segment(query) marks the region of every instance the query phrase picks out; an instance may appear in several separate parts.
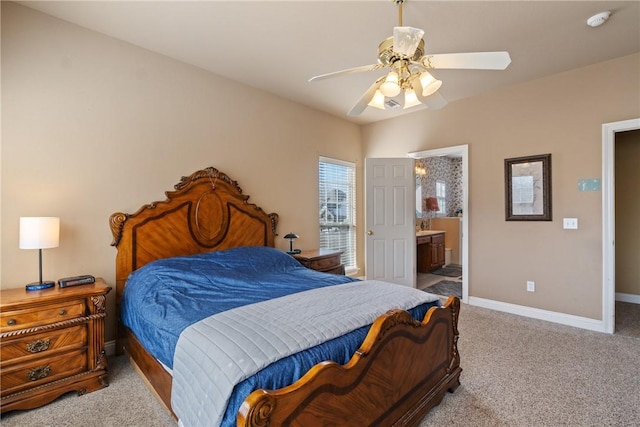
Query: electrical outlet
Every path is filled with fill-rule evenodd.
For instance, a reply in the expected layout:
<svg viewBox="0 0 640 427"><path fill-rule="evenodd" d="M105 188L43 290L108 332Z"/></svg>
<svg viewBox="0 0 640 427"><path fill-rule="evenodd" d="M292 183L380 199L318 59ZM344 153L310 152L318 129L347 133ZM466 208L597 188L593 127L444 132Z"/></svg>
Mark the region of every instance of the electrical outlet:
<svg viewBox="0 0 640 427"><path fill-rule="evenodd" d="M578 219L576 218L563 218L563 228L566 229L578 229Z"/></svg>
<svg viewBox="0 0 640 427"><path fill-rule="evenodd" d="M527 291L530 292L535 292L535 282L533 281L528 281L526 282L527 286Z"/></svg>

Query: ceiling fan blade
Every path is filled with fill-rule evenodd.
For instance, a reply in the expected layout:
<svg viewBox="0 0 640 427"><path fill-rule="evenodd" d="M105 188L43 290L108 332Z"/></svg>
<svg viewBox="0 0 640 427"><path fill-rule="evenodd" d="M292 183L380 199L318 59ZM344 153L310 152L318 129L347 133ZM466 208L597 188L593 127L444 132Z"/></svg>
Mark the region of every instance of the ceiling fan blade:
<svg viewBox="0 0 640 427"><path fill-rule="evenodd" d="M426 97L422 97L424 98L420 100L430 109L440 109L449 103L439 92L435 92L435 93Z"/></svg>
<svg viewBox="0 0 640 427"><path fill-rule="evenodd" d="M498 70L504 70L512 62L508 52L472 52L470 53L459 53L443 54L425 55L421 60L422 64L428 68L441 69L475 69Z"/></svg>
<svg viewBox="0 0 640 427"><path fill-rule="evenodd" d="M367 107L369 103L373 98L376 92L381 85L384 81L384 76L375 81L367 90L353 108L348 112L348 116L356 116L361 114Z"/></svg>
<svg viewBox="0 0 640 427"><path fill-rule="evenodd" d="M436 92L428 96L423 96L423 87L421 82L419 78L415 78L412 83L412 86L417 97L420 101L430 109L439 109L447 105L448 101L438 92Z"/></svg>
<svg viewBox="0 0 640 427"><path fill-rule="evenodd" d="M413 56L424 34L424 31L420 29L411 27L394 27L393 34L393 52L409 57Z"/></svg>
<svg viewBox="0 0 640 427"><path fill-rule="evenodd" d="M371 65L361 66L329 73L321 75L315 76L309 79L309 82L317 81L330 78L336 77L342 75L363 72L369 71L373 71L385 67L384 65L380 64L373 64Z"/></svg>

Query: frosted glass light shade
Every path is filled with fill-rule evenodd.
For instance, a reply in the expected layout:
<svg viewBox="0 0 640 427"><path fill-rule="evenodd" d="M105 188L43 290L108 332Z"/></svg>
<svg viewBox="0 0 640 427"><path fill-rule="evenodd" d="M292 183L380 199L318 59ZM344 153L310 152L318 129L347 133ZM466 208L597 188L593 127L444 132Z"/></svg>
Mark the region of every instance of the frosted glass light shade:
<svg viewBox="0 0 640 427"><path fill-rule="evenodd" d="M372 99L368 104L369 106L380 109L385 109L385 107L384 103L385 97L381 92L380 90L376 90L376 91Z"/></svg>
<svg viewBox="0 0 640 427"><path fill-rule="evenodd" d="M418 99L416 94L414 90L410 89L412 90L406 90L405 93L404 109L410 108L421 104L421 103Z"/></svg>
<svg viewBox="0 0 640 427"><path fill-rule="evenodd" d="M384 83L380 87L379 89L382 94L387 97L395 97L400 93L401 89L398 83L398 75L395 71L391 71L387 76Z"/></svg>
<svg viewBox="0 0 640 427"><path fill-rule="evenodd" d="M393 50L397 53L409 57L413 56L424 34L424 31L420 29L411 27L394 27L393 36L394 39L393 44Z"/></svg>
<svg viewBox="0 0 640 427"><path fill-rule="evenodd" d="M19 240L19 247L22 249L42 249L59 247L59 229L60 221L58 217L20 217Z"/></svg>
<svg viewBox="0 0 640 427"><path fill-rule="evenodd" d="M420 82L423 88L422 96L428 96L436 92L442 85L442 81L435 79L428 71L424 71L426 72L421 73L419 79L420 77Z"/></svg>

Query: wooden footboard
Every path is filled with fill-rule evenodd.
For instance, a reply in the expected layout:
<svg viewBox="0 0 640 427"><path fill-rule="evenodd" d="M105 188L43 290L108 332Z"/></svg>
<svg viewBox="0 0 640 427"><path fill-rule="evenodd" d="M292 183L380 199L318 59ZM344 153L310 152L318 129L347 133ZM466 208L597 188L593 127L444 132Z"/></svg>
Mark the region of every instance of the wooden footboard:
<svg viewBox="0 0 640 427"><path fill-rule="evenodd" d="M429 409L439 404L447 391L453 392L458 386L461 370L457 344L458 337L457 322L461 302L455 297L450 297L444 308L431 308L422 322L415 321L406 311L394 310L377 319L359 350L346 365L339 365L333 362L324 362L315 366L293 385L274 391L258 390L249 395L241 407L238 416L238 427L328 425L353 426L374 425L387 426L391 425L406 426L417 425Z"/></svg>

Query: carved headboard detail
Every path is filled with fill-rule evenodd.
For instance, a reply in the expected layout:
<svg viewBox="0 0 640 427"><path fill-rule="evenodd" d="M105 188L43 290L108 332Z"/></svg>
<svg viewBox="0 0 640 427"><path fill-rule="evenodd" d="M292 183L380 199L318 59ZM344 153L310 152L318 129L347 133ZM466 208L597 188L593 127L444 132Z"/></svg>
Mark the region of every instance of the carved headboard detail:
<svg viewBox="0 0 640 427"><path fill-rule="evenodd" d="M175 190L165 192L167 199L146 204L133 214L116 212L110 216L110 226L113 236L112 246L116 247L118 251L116 259L116 298L119 303L125 283L130 273L148 263L157 259L208 252L242 246L273 246L279 216L275 213L266 214L258 205L248 203L249 196L243 194L237 182L215 168L209 167L182 178L175 186Z"/></svg>

